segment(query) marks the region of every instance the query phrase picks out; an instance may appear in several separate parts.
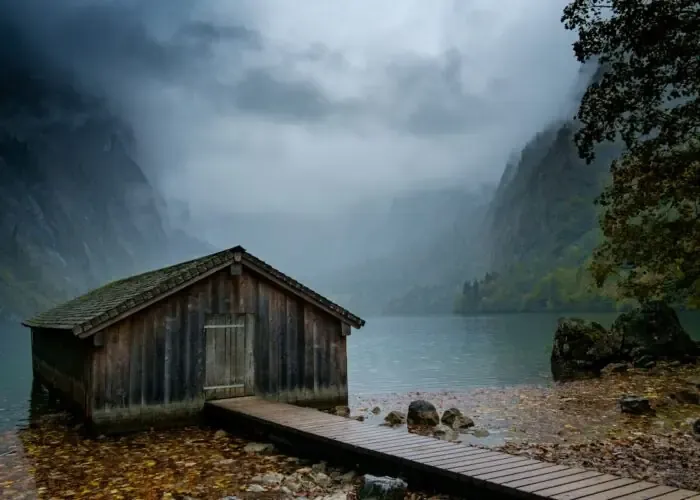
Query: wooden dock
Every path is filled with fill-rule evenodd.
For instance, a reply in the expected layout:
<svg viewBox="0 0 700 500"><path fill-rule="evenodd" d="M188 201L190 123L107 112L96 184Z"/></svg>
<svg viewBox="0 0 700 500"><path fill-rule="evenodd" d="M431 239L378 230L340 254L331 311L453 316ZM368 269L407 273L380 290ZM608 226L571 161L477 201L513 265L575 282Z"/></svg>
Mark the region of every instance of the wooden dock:
<svg viewBox="0 0 700 500"><path fill-rule="evenodd" d="M409 433L404 430L376 426L302 407L250 397L208 401L206 412L220 423L231 428L255 428L257 432L273 435L298 449L323 449L325 454L337 459L350 457L351 463L376 467L384 471L390 470L410 478L419 477L435 486L452 485L449 489L474 498L541 498L564 500L640 500L647 499L670 500L700 500L700 493L597 472L544 462Z"/></svg>

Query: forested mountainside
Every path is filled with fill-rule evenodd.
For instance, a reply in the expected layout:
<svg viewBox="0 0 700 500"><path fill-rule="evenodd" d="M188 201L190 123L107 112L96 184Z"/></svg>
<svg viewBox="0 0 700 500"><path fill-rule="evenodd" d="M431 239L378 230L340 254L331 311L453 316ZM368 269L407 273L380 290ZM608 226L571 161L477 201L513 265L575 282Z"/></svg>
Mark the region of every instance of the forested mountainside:
<svg viewBox="0 0 700 500"><path fill-rule="evenodd" d="M463 313L480 312L611 310L621 306L609 298L609 290L598 290L593 287L586 265L600 237L597 207L593 202L609 178L609 165L622 151L616 143L599 148L595 161L589 165L579 158L573 139L576 123L569 121L554 124L535 136L522 151L519 160L507 166L486 217L486 233L491 251L490 271L480 280L466 280L456 306L458 311Z"/></svg>
<svg viewBox="0 0 700 500"><path fill-rule="evenodd" d="M481 225L494 189L491 185L471 188L462 187L411 192L395 198L390 209L375 226L375 232L367 235L366 248L355 246L355 250L369 256L365 261L342 270L313 280L313 284L350 309L364 315L389 314L447 314L452 312L455 297L460 289L465 276L481 276L486 270L485 253L481 247L483 242ZM382 248L381 254L373 251L373 240L385 242L388 231L392 233L391 244Z"/></svg>
<svg viewBox="0 0 700 500"><path fill-rule="evenodd" d="M23 57L0 50L0 63L3 69L0 75L0 321L13 321L107 281L204 252L210 248L170 226L164 216L164 204L134 159L134 142L128 126L111 113L106 103L79 90L67 75L30 66L31 56Z"/></svg>

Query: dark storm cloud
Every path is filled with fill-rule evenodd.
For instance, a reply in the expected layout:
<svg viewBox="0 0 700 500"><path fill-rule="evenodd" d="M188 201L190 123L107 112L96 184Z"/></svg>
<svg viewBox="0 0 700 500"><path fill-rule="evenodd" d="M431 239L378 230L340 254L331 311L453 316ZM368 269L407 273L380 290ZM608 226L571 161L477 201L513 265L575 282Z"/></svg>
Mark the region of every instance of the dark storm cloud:
<svg viewBox="0 0 700 500"><path fill-rule="evenodd" d="M0 17L19 34L15 49L0 48L46 75L58 76L103 98L133 126L139 144L140 162L157 176L167 196L178 197L201 209L327 209L368 196L383 196L429 182L454 183L456 178L478 181L499 176L508 154L548 121L560 115L578 69L558 18L565 1L486 0L375 2L231 0L0 0Z"/></svg>

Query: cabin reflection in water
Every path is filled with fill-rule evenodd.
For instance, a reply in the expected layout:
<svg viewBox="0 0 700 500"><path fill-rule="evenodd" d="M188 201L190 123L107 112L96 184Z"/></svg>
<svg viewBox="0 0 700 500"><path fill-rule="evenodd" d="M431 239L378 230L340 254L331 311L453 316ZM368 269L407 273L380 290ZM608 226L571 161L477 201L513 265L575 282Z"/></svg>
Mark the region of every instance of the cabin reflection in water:
<svg viewBox="0 0 700 500"><path fill-rule="evenodd" d="M32 331L32 361L35 378L70 402L79 415L102 432L139 429L190 421L198 415L207 400L253 395L274 400L322 408L347 404L347 339L352 327L361 328L365 321L245 251L241 246L183 263L113 282L22 322Z"/></svg>

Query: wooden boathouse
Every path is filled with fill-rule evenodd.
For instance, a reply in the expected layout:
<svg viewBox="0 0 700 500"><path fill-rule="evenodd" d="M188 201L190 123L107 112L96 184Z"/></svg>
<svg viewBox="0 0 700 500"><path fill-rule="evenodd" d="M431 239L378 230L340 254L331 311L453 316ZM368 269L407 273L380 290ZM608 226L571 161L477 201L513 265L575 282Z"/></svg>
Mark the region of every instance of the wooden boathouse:
<svg viewBox="0 0 700 500"><path fill-rule="evenodd" d="M31 329L34 377L76 407L89 424L102 429L137 429L180 420L189 420L203 409L205 401L254 395L260 398L322 408L348 404L346 339L352 328L362 328L364 321L237 246L208 256L116 281L62 304L22 323Z"/></svg>

